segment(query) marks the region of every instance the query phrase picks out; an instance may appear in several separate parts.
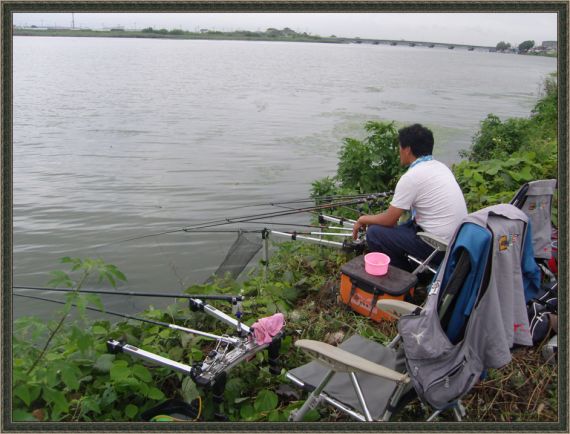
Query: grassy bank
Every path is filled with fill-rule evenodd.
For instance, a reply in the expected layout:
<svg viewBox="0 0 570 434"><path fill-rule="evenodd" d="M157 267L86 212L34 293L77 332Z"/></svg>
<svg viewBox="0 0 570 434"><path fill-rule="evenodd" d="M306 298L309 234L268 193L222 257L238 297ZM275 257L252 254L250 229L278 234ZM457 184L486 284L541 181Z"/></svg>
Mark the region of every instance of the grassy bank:
<svg viewBox="0 0 570 434"><path fill-rule="evenodd" d="M146 365L125 354L109 354L106 345L108 339L121 340L186 364L201 361L212 348L210 341L156 325L131 321L115 323L104 320L90 322L83 316L73 323L67 317L74 303L84 315L87 304L102 307L96 297L76 293L68 298L68 305L49 323L32 318L21 318L14 323L13 357L13 418L20 421L139 421L141 413L167 398L176 398L190 402L200 396L204 420L214 420L214 398L210 390L197 388L190 378L165 368ZM286 421L290 411L301 406L303 398L285 378L285 372L307 361L307 357L293 346L295 339L308 338L337 344L355 333L384 344L396 335L395 323L374 323L337 303L340 267L355 255L324 247L291 241L275 245L266 272L260 264L242 284L229 279L187 288L189 294L243 294L246 298L243 307L245 324L250 325L259 318L281 311L288 319L280 352L281 374L270 374L267 355L260 351L250 362L241 364L230 372L224 394L223 411L231 421ZM520 184L530 180L556 176L557 148L557 86L553 76L545 82L543 95L528 118L502 120L491 114L483 121L470 149L464 151L464 160L453 168L471 209L509 200ZM464 399L468 422L558 422L558 367L544 362L540 347L515 349L511 363L500 369L490 369L486 379L477 385ZM337 174L314 182L312 192L315 199L329 194L368 193L390 190L401 173L397 156L397 131L392 123L370 122L365 125L367 136L364 140L345 139L340 153ZM112 285L125 278L116 268L101 261L64 258L61 270L54 272L51 284L78 289L91 279ZM230 329L203 313L189 311L187 303L179 302L161 310L151 308L140 314L146 318L176 324L217 334L231 333ZM416 401L396 418L402 421L422 421L427 411ZM348 419L326 408L309 412L309 420L343 421ZM354 218L357 212L343 208L337 214ZM365 213L386 207L384 202L373 209L361 208ZM230 314L232 308L215 303L216 307ZM452 416L446 413L439 420L450 421Z"/></svg>
<svg viewBox="0 0 570 434"><path fill-rule="evenodd" d="M49 29L45 30L41 29L15 29L13 33L16 36L35 36L58 37L89 37L130 38L171 39L212 40L235 40L258 41L302 42L345 43L346 41L341 38L327 37L316 36L312 35L279 31L271 32L251 32L247 31L225 32L214 31L200 32L191 32L179 30L168 30L164 29L154 30L125 30L113 29L104 31L86 30Z"/></svg>

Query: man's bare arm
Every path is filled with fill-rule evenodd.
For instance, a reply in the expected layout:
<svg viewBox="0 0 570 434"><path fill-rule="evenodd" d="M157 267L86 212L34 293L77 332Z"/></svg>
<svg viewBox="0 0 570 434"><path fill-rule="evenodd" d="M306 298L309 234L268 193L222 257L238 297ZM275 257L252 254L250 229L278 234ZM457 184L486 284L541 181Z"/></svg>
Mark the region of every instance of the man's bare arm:
<svg viewBox="0 0 570 434"><path fill-rule="evenodd" d="M384 212L379 214L373 215L364 215L359 218L353 228L353 239L357 239L360 228L366 229L366 226L374 224L391 227L396 225L404 210L391 206Z"/></svg>

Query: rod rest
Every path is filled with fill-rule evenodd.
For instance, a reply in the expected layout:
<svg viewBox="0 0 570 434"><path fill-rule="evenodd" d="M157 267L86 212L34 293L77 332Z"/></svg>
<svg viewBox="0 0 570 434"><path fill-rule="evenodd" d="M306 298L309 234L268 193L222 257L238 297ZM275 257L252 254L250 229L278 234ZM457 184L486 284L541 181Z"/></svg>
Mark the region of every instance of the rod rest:
<svg viewBox="0 0 570 434"><path fill-rule="evenodd" d="M117 341L113 340L110 340L106 342L107 347L107 351L111 354L118 354L123 352L123 347L124 343L122 342Z"/></svg>
<svg viewBox="0 0 570 434"><path fill-rule="evenodd" d="M189 309L194 312L200 311L204 311L204 304L202 303L197 302L195 299L189 299Z"/></svg>

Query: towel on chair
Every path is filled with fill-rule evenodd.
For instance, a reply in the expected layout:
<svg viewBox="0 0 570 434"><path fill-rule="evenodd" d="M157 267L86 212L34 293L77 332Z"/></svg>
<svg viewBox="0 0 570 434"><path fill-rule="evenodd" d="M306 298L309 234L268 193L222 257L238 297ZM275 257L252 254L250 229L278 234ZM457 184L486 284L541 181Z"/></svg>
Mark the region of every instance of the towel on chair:
<svg viewBox="0 0 570 434"><path fill-rule="evenodd" d="M284 315L281 313L277 313L269 317L265 317L260 319L251 326L256 344L263 344L268 343L272 341L272 337L279 333L285 324Z"/></svg>

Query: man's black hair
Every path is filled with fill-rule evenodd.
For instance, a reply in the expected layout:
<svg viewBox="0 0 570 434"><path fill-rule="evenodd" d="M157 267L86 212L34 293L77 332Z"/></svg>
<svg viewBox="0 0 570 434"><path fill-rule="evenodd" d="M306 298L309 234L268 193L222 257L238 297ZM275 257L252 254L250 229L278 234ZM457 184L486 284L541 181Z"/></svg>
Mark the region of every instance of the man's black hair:
<svg viewBox="0 0 570 434"><path fill-rule="evenodd" d="M428 128L424 127L420 124L414 124L410 126L402 128L398 131L400 147L405 148L410 147L414 156L419 157L432 154L434 143L433 133Z"/></svg>

